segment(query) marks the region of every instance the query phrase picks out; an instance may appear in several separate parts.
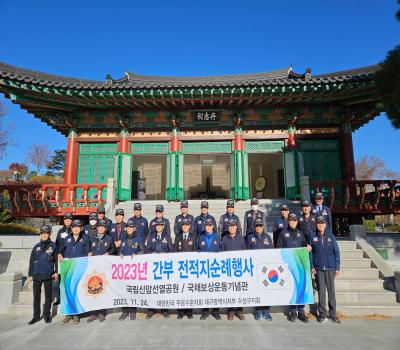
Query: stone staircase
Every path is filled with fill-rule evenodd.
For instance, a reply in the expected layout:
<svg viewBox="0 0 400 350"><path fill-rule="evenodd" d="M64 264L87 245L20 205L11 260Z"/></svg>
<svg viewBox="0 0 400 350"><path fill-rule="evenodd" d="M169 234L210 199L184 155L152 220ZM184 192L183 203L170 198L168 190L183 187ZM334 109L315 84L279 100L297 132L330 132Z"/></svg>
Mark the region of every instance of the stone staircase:
<svg viewBox="0 0 400 350"><path fill-rule="evenodd" d="M340 240L339 244L341 255L341 275L335 280L336 288L337 310L345 315L365 315L378 314L396 316L400 316L400 303L396 302L396 292L387 289L387 283L381 278L380 271L374 267L372 261L367 257L363 250L358 247L355 241ZM292 211L298 213L300 209L299 202L281 200L260 200L260 206L267 214L267 231L271 234L274 221L280 216L279 206L282 202L288 204ZM26 283L20 293L18 302L12 304L9 310L10 314L32 314L32 294L31 283ZM179 212L179 203L169 203L165 201L142 201L143 215L150 220L154 217L154 211L156 203L164 205L166 217L170 219L172 226L175 217ZM221 200L209 201L210 207L210 213L215 216L216 220L225 212L226 200ZM242 221L245 212L250 206L249 201L241 201L236 203L235 212ZM124 208L126 220L133 214L133 202L122 202L116 208ZM200 211L200 200L190 200L189 205L189 212L196 216ZM274 307L271 311L282 312L282 308ZM108 213L108 217L113 218L112 214ZM25 276L27 271L22 271Z"/></svg>

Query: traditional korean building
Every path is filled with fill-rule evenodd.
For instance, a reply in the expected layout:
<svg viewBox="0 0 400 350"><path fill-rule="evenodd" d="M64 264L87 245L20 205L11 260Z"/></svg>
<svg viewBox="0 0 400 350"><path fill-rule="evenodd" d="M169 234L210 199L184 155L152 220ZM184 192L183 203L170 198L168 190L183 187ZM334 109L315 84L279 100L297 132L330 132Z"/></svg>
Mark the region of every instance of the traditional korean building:
<svg viewBox="0 0 400 350"><path fill-rule="evenodd" d="M291 67L264 73L197 77L148 76L127 72L120 78L106 77L104 81L85 80L27 70L6 64L0 64L0 90L7 98L68 138L67 157L63 185L9 187L9 205L15 215L29 215L33 216L60 215L72 207L81 215L86 215L90 209L105 200L107 180L114 177L116 184L116 198L120 201L139 200L227 199L245 200L252 197L267 198L298 199L320 190L325 192L328 203L336 216L354 220L367 213L386 213L398 210L398 199L395 195L396 181L388 182L385 195L380 190L381 183L370 182L375 189L376 197L368 193L366 183L356 182L352 138L352 133L379 114L374 89L374 73L379 66L373 66L313 76L309 68L305 73L295 73ZM53 198L47 195L49 189L53 190Z"/></svg>

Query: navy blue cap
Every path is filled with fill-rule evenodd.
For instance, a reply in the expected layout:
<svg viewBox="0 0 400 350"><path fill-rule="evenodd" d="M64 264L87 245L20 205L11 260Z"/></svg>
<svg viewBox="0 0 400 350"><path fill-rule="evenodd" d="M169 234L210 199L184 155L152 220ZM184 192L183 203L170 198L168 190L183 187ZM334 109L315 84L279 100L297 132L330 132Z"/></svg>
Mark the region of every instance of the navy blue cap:
<svg viewBox="0 0 400 350"><path fill-rule="evenodd" d="M105 220L102 219L98 221L97 226L107 227L107 224Z"/></svg>
<svg viewBox="0 0 400 350"><path fill-rule="evenodd" d="M134 203L134 210L142 210L142 207L141 203Z"/></svg>
<svg viewBox="0 0 400 350"><path fill-rule="evenodd" d="M91 212L89 215L89 220L97 220L98 218L98 214L95 212Z"/></svg>
<svg viewBox="0 0 400 350"><path fill-rule="evenodd" d="M237 224L235 220L233 219L229 219L227 223L229 227L230 226L236 226Z"/></svg>
<svg viewBox="0 0 400 350"><path fill-rule="evenodd" d="M155 211L158 212L164 212L164 208L163 205L156 205L156 207Z"/></svg>
<svg viewBox="0 0 400 350"><path fill-rule="evenodd" d="M126 224L127 227L136 227L136 225L134 221L132 220L128 220Z"/></svg>
<svg viewBox="0 0 400 350"><path fill-rule="evenodd" d="M281 204L280 207L281 212L283 210L288 210L288 206L285 204Z"/></svg>
<svg viewBox="0 0 400 350"><path fill-rule="evenodd" d="M180 205L181 209L183 207L188 207L188 201L184 200L185 201L181 201Z"/></svg>
<svg viewBox="0 0 400 350"><path fill-rule="evenodd" d="M64 219L73 219L73 214L70 212L66 212L64 215Z"/></svg>
<svg viewBox="0 0 400 350"><path fill-rule="evenodd" d="M98 206L97 209L97 213L105 213L105 207L103 206Z"/></svg>
<svg viewBox="0 0 400 350"><path fill-rule="evenodd" d="M51 234L51 227L48 225L42 225L40 228L40 232L43 233L47 233Z"/></svg>
<svg viewBox="0 0 400 350"><path fill-rule="evenodd" d="M290 213L288 217L288 220L297 221L298 219L297 215L294 213Z"/></svg>
<svg viewBox="0 0 400 350"><path fill-rule="evenodd" d="M234 200L228 200L227 203L227 207L234 207L235 205Z"/></svg>
<svg viewBox="0 0 400 350"><path fill-rule="evenodd" d="M201 204L201 208L209 208L209 203L206 201L202 201Z"/></svg>
<svg viewBox="0 0 400 350"><path fill-rule="evenodd" d="M124 216L124 210L120 208L118 209L116 209L115 214L115 216L120 215Z"/></svg>
<svg viewBox="0 0 400 350"><path fill-rule="evenodd" d="M254 225L257 226L264 226L263 220L261 218L257 218L255 221Z"/></svg>
<svg viewBox="0 0 400 350"><path fill-rule="evenodd" d="M319 192L315 194L315 199L324 199L324 194L321 192Z"/></svg>
<svg viewBox="0 0 400 350"><path fill-rule="evenodd" d="M303 203L302 204L301 203L302 207L308 206L311 206L311 203L309 201L305 200L301 202Z"/></svg>
<svg viewBox="0 0 400 350"><path fill-rule="evenodd" d="M164 223L165 224L163 219L161 218L157 218L155 222L155 225L163 225L164 227Z"/></svg>
<svg viewBox="0 0 400 350"><path fill-rule="evenodd" d="M81 220L77 219L73 221L71 227L77 227L75 226L82 227L83 225L83 224Z"/></svg>
<svg viewBox="0 0 400 350"><path fill-rule="evenodd" d="M208 226L213 226L213 221L210 219L206 219L205 221L205 225Z"/></svg>
<svg viewBox="0 0 400 350"><path fill-rule="evenodd" d="M324 217L325 216L319 216L316 221L318 222L316 223L326 223L326 221Z"/></svg>
<svg viewBox="0 0 400 350"><path fill-rule="evenodd" d="M182 225L190 225L190 220L186 218L185 217L182 221Z"/></svg>

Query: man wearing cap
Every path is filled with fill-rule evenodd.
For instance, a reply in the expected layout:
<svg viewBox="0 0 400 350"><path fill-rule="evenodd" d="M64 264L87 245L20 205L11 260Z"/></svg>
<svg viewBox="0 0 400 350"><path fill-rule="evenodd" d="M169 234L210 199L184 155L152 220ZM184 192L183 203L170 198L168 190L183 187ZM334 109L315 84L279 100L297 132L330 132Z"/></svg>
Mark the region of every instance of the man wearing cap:
<svg viewBox="0 0 400 350"><path fill-rule="evenodd" d="M272 240L270 236L264 230L264 223L262 218L257 218L254 223L254 233L250 233L247 240L247 244L249 249L270 249L274 248ZM260 320L262 317L269 321L272 321L272 317L269 312L271 306L256 306L254 316L255 320Z"/></svg>
<svg viewBox="0 0 400 350"><path fill-rule="evenodd" d="M323 216L325 220L327 228L328 231L332 233L332 217L330 208L324 205L324 196L322 192L318 192L315 196L315 205L313 209L312 210L313 215L316 217Z"/></svg>
<svg viewBox="0 0 400 350"><path fill-rule="evenodd" d="M327 230L326 219L322 216L317 217L317 230L311 234L312 259L311 260L312 272L316 278L319 302L318 303L318 322L322 323L326 321L327 315L332 322L340 324L340 320L337 318L336 311L335 284L334 284L335 276L339 276L340 266L340 254L338 245L333 234ZM329 313L327 310L326 305L326 291L328 294Z"/></svg>
<svg viewBox="0 0 400 350"><path fill-rule="evenodd" d="M228 234L228 221L234 221L236 225L238 235L242 235L242 231L241 224L240 220L238 216L234 214L234 209L235 205L234 200L228 200L227 202L226 209L226 213L221 216L219 221L218 228L218 232L221 237L221 238Z"/></svg>
<svg viewBox="0 0 400 350"><path fill-rule="evenodd" d="M273 238L274 247L277 247L277 242L281 232L287 230L288 226L288 222L289 210L288 206L286 204L282 204L280 205L281 217L276 220L274 225Z"/></svg>
<svg viewBox="0 0 400 350"><path fill-rule="evenodd" d="M154 233L149 232L146 244L145 253L156 253L156 254L173 252L174 250L171 237L169 233L164 230L165 222L162 217L160 217L155 219L154 226L155 230ZM147 314L146 319L151 319L154 315L156 310L154 309L149 309ZM165 318L170 318L169 310L165 309L162 309L161 312Z"/></svg>
<svg viewBox="0 0 400 350"><path fill-rule="evenodd" d="M64 260L64 258L77 258L87 256L89 252L90 246L88 235L84 234L82 230L83 223L79 220L73 220L71 227L71 233L64 239L62 244L58 251L58 261L60 262ZM80 321L79 315L66 315L62 323L67 323L72 320L74 324L78 324Z"/></svg>
<svg viewBox="0 0 400 350"><path fill-rule="evenodd" d="M137 235L135 222L129 219L126 225L126 234L123 236L121 244L118 250L118 255L122 258L128 256L132 259L135 255L143 253L144 248L142 238ZM136 320L136 311L137 311L136 307L122 307L122 313L119 318L120 322L129 316L131 320Z"/></svg>
<svg viewBox="0 0 400 350"><path fill-rule="evenodd" d="M258 220L262 220L264 228L265 226L266 228L266 220L265 213L260 210L259 209L259 202L257 198L252 198L251 201L251 209L247 211L246 211L244 219L244 228L243 230L245 234L245 238L246 242L249 235L255 232L255 221Z"/></svg>
<svg viewBox="0 0 400 350"><path fill-rule="evenodd" d="M208 219L212 221L213 229L216 234L217 232L217 227L215 219L212 215L209 214L209 205L207 201L202 201L201 204L201 214L195 218L194 223L194 231L197 237L199 238L205 231L205 223Z"/></svg>
<svg viewBox="0 0 400 350"><path fill-rule="evenodd" d="M310 202L305 200L306 201L302 201L302 213L299 219L298 224L298 228L304 235L306 239L307 243L310 243L310 239L311 233L315 232L316 228L316 220L315 216L311 214L311 204Z"/></svg>
<svg viewBox="0 0 400 350"><path fill-rule="evenodd" d="M228 227L228 234L222 237L221 244L221 251L229 251L246 250L246 245L243 236L238 233L238 229L236 221L232 218L230 218L227 223ZM245 320L245 317L243 313L243 308L239 307L234 308L228 308L228 312L227 316L228 320L233 320L235 315L241 320Z"/></svg>
<svg viewBox="0 0 400 350"><path fill-rule="evenodd" d="M288 219L288 228L280 232L277 242L277 248L292 248L307 247L307 251L310 252L311 251L311 247L307 242L302 232L297 229L298 221L297 215L294 213L290 213ZM304 309L304 305L289 305L289 315L288 320L291 322L295 322L298 317L302 322L306 323L309 321L305 313Z"/></svg>
<svg viewBox="0 0 400 350"><path fill-rule="evenodd" d="M194 234L194 217L190 214L188 212L188 201L185 200L180 203L180 206L181 214L177 215L175 219L174 228L174 233L176 238L182 231L182 224L184 219L189 220L189 226L190 224L189 231Z"/></svg>
<svg viewBox="0 0 400 350"><path fill-rule="evenodd" d="M191 227L191 223L194 221L191 221L186 217L181 220L181 230L175 238L175 252L193 252L197 251L196 237L194 233L190 231ZM178 314L177 319L182 319L186 315L189 319L193 319L192 309L182 309L178 310Z"/></svg>
<svg viewBox="0 0 400 350"><path fill-rule="evenodd" d="M107 226L106 227L107 231L109 229L112 223L112 220L106 217L105 214L105 207L103 206L98 206L97 208L98 220L105 220Z"/></svg>
<svg viewBox="0 0 400 350"><path fill-rule="evenodd" d="M163 216L164 214L164 209L163 205L156 205L155 216L155 218L150 221L149 228L149 236L153 236L156 230L156 221L159 219L163 221L163 232L167 234L171 237L171 232L170 223L168 219Z"/></svg>
<svg viewBox="0 0 400 350"><path fill-rule="evenodd" d="M90 244L90 251L88 254L89 256L112 255L116 253L116 250L112 236L107 233L107 224L105 220L99 220L97 224L97 232L95 236L91 239ZM94 311L91 315L87 320L87 322L92 322L98 319L101 323L105 321L106 312L105 308L100 310Z"/></svg>
<svg viewBox="0 0 400 350"><path fill-rule="evenodd" d="M98 214L99 213L93 212L92 211L89 215L89 224L85 225L83 228L84 233L89 236L90 241L97 233Z"/></svg>
<svg viewBox="0 0 400 350"><path fill-rule="evenodd" d="M109 232L113 238L114 239L114 243L116 248L119 248L121 244L121 240L125 234L126 230L126 225L124 221L124 210L120 208L115 210L115 215L116 223L111 224L109 228Z"/></svg>
<svg viewBox="0 0 400 350"><path fill-rule="evenodd" d="M55 244L56 242L57 253L62 244L64 239L71 233L71 227L73 219L73 214L70 212L66 212L64 215L63 222L63 226L59 229L57 234ZM60 275L56 282L55 280L54 283L54 288L56 292L56 296L55 300L54 305L59 305L60 301L60 291L59 287L60 283Z"/></svg>
<svg viewBox="0 0 400 350"><path fill-rule="evenodd" d="M134 203L134 215L128 220L134 222L136 229L135 233L138 238L142 240L143 244L144 244L148 234L148 220L140 214L142 214L142 207L141 203Z"/></svg>
<svg viewBox="0 0 400 350"><path fill-rule="evenodd" d="M214 230L215 221L209 218L205 220L204 226L205 228L201 235L198 238L198 252L214 252L216 253L221 251L221 247L220 236ZM200 320L204 320L208 318L210 312L210 308L204 308L201 315ZM219 312L219 308L213 308L212 313L213 317L217 320L222 320Z"/></svg>
<svg viewBox="0 0 400 350"><path fill-rule="evenodd" d="M40 229L40 242L33 247L30 258L28 275L29 281L33 281L33 317L29 324L31 325L39 321L40 321L41 311L41 290L43 284L44 288L45 300L43 310L43 316L46 323L51 323L51 318L50 313L52 297L52 280L58 278L56 257L57 255L56 244L50 240L51 231L51 227L47 225L43 225Z"/></svg>

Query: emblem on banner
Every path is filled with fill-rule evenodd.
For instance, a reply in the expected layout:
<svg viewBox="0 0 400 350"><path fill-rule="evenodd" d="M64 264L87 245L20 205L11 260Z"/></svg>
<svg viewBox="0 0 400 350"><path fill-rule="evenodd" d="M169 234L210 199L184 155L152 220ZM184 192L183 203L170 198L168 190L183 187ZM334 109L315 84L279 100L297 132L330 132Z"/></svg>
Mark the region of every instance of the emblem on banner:
<svg viewBox="0 0 400 350"><path fill-rule="evenodd" d="M259 282L260 289L284 289L289 288L289 281L290 283L289 275L289 271L287 265L283 264L266 264L258 266L258 270Z"/></svg>
<svg viewBox="0 0 400 350"><path fill-rule="evenodd" d="M95 270L93 273L86 276L85 282L83 286L87 292L87 294L93 296L97 296L105 292L105 289L108 283L105 277L105 273L97 273Z"/></svg>

